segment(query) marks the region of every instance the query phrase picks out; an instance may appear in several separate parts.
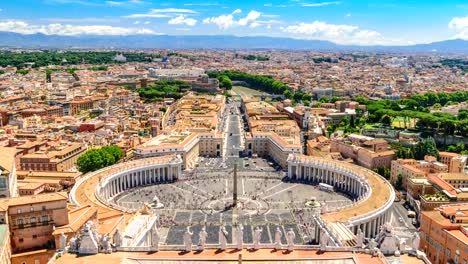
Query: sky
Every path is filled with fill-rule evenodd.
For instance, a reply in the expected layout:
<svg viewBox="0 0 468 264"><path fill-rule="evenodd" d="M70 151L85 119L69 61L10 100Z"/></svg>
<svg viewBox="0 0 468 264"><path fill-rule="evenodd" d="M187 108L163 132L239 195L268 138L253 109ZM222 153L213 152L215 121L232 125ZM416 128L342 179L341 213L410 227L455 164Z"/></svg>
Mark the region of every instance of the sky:
<svg viewBox="0 0 468 264"><path fill-rule="evenodd" d="M368 1L356 0L260 0L143 0L0 0L0 31L14 32L24 34L40 33L50 35L156 35L160 34L175 35L220 35L285 37L303 39L326 40L341 44L366 45L404 45L431 42L459 38L468 40L468 0L415 0L411 1L393 0Z"/></svg>

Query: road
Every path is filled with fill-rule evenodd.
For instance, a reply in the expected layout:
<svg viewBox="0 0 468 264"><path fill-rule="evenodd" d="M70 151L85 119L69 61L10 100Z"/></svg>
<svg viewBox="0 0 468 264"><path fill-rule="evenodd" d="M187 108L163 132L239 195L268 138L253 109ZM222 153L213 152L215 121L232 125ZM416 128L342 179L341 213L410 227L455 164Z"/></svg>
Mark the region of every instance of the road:
<svg viewBox="0 0 468 264"><path fill-rule="evenodd" d="M243 130L241 126L240 114L238 106L236 104L232 104L230 108L225 112L228 116L226 120L227 124L226 123L225 145L224 156L225 154L226 164L229 166L237 162L240 165L242 165L242 161L239 157L239 152L243 149L241 149L243 141L242 136L243 138Z"/></svg>

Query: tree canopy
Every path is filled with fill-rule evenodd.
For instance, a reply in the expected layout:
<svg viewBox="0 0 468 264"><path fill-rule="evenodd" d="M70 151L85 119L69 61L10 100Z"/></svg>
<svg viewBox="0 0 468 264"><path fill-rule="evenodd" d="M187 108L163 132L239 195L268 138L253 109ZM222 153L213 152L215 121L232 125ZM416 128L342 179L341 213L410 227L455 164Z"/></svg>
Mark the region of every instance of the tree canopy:
<svg viewBox="0 0 468 264"><path fill-rule="evenodd" d="M178 99L182 97L184 92L190 89L191 85L186 82L178 80L163 80L157 81L154 85L147 87L143 87L138 89L139 96L143 98L147 101L162 101L166 98L171 98Z"/></svg>
<svg viewBox="0 0 468 264"><path fill-rule="evenodd" d="M87 151L82 155L78 158L77 163L78 170L83 173L94 171L114 164L118 162L123 156L123 152L120 147L114 145L111 146L106 146L101 148L95 149L91 149Z"/></svg>

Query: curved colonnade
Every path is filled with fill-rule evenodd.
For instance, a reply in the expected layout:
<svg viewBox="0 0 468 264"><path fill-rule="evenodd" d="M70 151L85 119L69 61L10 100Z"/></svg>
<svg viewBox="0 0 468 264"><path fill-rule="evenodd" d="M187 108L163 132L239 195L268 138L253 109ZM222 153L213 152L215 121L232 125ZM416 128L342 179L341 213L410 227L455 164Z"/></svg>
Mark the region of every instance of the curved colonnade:
<svg viewBox="0 0 468 264"><path fill-rule="evenodd" d="M107 207L129 213L136 211L118 205L113 202L113 198L125 191L137 187L151 185L162 182L171 182L178 178L182 173L182 165L183 161L180 156L172 155L154 157L126 162L113 165L88 174L74 185L70 193L70 199L73 204L78 205L90 202L102 207ZM86 193L88 186L94 187L93 193ZM90 195L94 196L96 200L93 199Z"/></svg>
<svg viewBox="0 0 468 264"><path fill-rule="evenodd" d="M322 210L321 219L327 223L343 223L355 233L361 228L366 237L374 237L379 231L380 226L389 221L390 209L395 197L393 187L383 178L373 171L348 163L298 154L290 154L288 161L288 178L317 183L321 182L334 186L336 190L348 194L356 199L352 205L340 208L336 211ZM114 209L130 214L136 210L122 207L114 203L113 199L122 192L137 187L175 180L181 175L183 162L180 156L169 155L136 160L117 164L88 174L75 184L70 194L70 201L78 206L89 203L93 203L104 209Z"/></svg>
<svg viewBox="0 0 468 264"><path fill-rule="evenodd" d="M356 234L360 228L366 237L374 237L379 231L381 226L390 220L390 209L395 198L395 193L393 188L388 181L376 173L362 167L338 161L302 155L303 154L291 154L288 158L288 178L316 183L325 183L335 187L336 190L347 194L356 198L355 203L351 206L341 208L337 211L329 212L325 209L320 217L326 222L331 223L338 222L343 223Z"/></svg>

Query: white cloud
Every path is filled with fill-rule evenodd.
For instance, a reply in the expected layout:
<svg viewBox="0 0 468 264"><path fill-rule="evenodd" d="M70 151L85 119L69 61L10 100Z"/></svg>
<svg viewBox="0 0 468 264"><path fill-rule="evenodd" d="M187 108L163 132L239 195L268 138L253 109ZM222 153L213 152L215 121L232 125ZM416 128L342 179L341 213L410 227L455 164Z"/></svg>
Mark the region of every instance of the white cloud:
<svg viewBox="0 0 468 264"><path fill-rule="evenodd" d="M147 13L137 14L133 14L125 16L123 17L128 18L166 18L171 17L175 14L196 14L197 12L193 10L189 9L171 8L165 8L161 9L152 9Z"/></svg>
<svg viewBox="0 0 468 264"><path fill-rule="evenodd" d="M250 24L250 25L251 28L255 28L259 27L264 26L269 29L274 24L281 24L282 22L278 20L264 20L266 21L261 20L257 20Z"/></svg>
<svg viewBox="0 0 468 264"><path fill-rule="evenodd" d="M0 8L0 12L4 11L2 10L4 9Z"/></svg>
<svg viewBox="0 0 468 264"><path fill-rule="evenodd" d="M0 22L0 31L13 32L23 34L32 34L41 33L47 35L63 35L67 36L82 35L126 35L159 34L151 29L141 28L118 27L106 25L81 25L59 24L60 23L41 25L30 24L24 21L18 20L5 20Z"/></svg>
<svg viewBox="0 0 468 264"><path fill-rule="evenodd" d="M142 24L147 25L151 23L152 22L148 21L146 21Z"/></svg>
<svg viewBox="0 0 468 264"><path fill-rule="evenodd" d="M456 33L453 37L455 38L468 39L468 16L464 17L456 17L451 20L448 25L449 29L455 30L457 32Z"/></svg>
<svg viewBox="0 0 468 264"><path fill-rule="evenodd" d="M136 25L140 24L140 21L136 21L132 24Z"/></svg>
<svg viewBox="0 0 468 264"><path fill-rule="evenodd" d="M306 7L319 7L331 5L339 5L342 3L338 1L334 1L332 2L327 2L311 3L301 3L301 6Z"/></svg>
<svg viewBox="0 0 468 264"><path fill-rule="evenodd" d="M283 32L290 33L294 36L307 39L327 40L342 44L372 45L397 44L395 40L387 39L382 36L379 32L372 30L360 29L359 27L351 25L344 25L330 24L320 21L315 21L311 23L304 23L304 22L282 28Z"/></svg>
<svg viewBox="0 0 468 264"><path fill-rule="evenodd" d="M248 24L253 22L258 19L261 15L261 13L254 10L251 10L246 17L239 20L238 23L240 26L244 26L248 25Z"/></svg>
<svg viewBox="0 0 468 264"><path fill-rule="evenodd" d="M206 18L203 21L204 24L215 24L218 28L223 29L227 29L231 27L238 26L247 26L255 22L261 15L261 13L254 10L252 10L244 17L237 20L234 17L235 14L238 14L242 12L240 9L237 9L230 14L224 14L216 17L212 17Z"/></svg>
<svg viewBox="0 0 468 264"><path fill-rule="evenodd" d="M348 13L344 16L347 17L351 17L351 13Z"/></svg>
<svg viewBox="0 0 468 264"><path fill-rule="evenodd" d="M195 26L197 22L197 20L192 18L188 18L183 15L180 15L168 21L168 24L175 25L180 25L184 24L188 26Z"/></svg>
<svg viewBox="0 0 468 264"><path fill-rule="evenodd" d="M214 24L220 28L221 29L226 29L232 27L234 24L235 23L234 18L232 14L227 14L229 15L221 15L217 17L215 17L205 18L203 21L204 24Z"/></svg>

